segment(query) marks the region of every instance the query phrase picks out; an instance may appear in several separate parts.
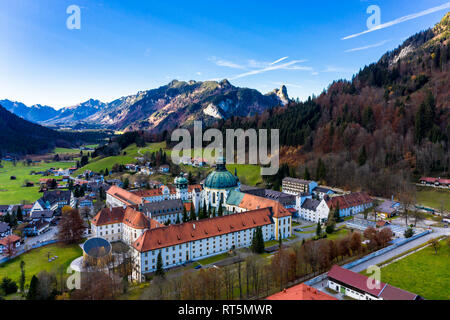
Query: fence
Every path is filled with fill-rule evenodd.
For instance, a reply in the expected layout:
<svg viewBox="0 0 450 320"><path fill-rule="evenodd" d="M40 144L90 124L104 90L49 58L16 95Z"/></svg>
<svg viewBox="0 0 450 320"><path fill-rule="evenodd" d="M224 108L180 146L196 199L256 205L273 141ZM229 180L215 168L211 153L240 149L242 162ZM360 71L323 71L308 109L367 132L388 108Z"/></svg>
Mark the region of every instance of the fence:
<svg viewBox="0 0 450 320"><path fill-rule="evenodd" d="M342 266L343 268L350 269L373 258L377 257L403 245L416 239L426 235L430 233L430 229L409 238L404 239L393 244L387 247L372 253L360 259L354 261ZM304 283L311 286L327 278L327 273L318 276Z"/></svg>
<svg viewBox="0 0 450 320"><path fill-rule="evenodd" d="M2 264L21 255L22 254L34 249L51 244L58 242L57 240L50 240L48 241L40 242L31 246L26 246L25 244L24 248L19 249L17 253L12 257L11 258L7 257L0 259L0 264Z"/></svg>

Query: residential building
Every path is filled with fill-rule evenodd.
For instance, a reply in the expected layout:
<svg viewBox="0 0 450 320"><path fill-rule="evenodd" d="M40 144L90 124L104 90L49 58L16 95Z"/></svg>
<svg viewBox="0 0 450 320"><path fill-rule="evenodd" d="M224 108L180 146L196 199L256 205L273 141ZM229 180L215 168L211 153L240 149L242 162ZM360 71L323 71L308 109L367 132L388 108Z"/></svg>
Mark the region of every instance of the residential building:
<svg viewBox="0 0 450 320"><path fill-rule="evenodd" d="M27 224L23 229L23 234L27 236L36 236L41 234L48 230L50 226L50 223L44 220L38 220Z"/></svg>
<svg viewBox="0 0 450 320"><path fill-rule="evenodd" d="M369 208L373 206L373 200L367 193L363 192L358 192L339 196L331 197L332 198L326 197L325 199L328 206L331 210L339 209L339 213L340 217L345 217L355 215L364 211Z"/></svg>
<svg viewBox="0 0 450 320"><path fill-rule="evenodd" d="M266 298L266 300L339 300L332 296L318 290L303 283L294 286L288 289L285 289L282 291L272 295Z"/></svg>
<svg viewBox="0 0 450 320"><path fill-rule="evenodd" d="M35 222L38 221L43 220L47 222L50 222L54 220L54 211L49 210L46 210L42 211L35 211L30 215L30 219Z"/></svg>
<svg viewBox="0 0 450 320"><path fill-rule="evenodd" d="M313 199L308 197L301 205L298 211L299 217L303 219L308 221L324 223L328 218L330 210L325 200L324 199L320 200Z"/></svg>
<svg viewBox="0 0 450 320"><path fill-rule="evenodd" d="M350 271L335 264L328 273L328 287L333 290L357 300L423 300L423 298L418 295L392 286L383 282L375 283L375 281L361 274Z"/></svg>
<svg viewBox="0 0 450 320"><path fill-rule="evenodd" d="M11 228L9 224L4 222L0 222L0 238L3 238L9 235L11 235Z"/></svg>
<svg viewBox="0 0 450 320"><path fill-rule="evenodd" d="M383 219L391 218L392 217L397 215L399 211L400 207L400 203L394 201L388 200L386 201L385 201L374 209L374 211L377 215L379 217Z"/></svg>
<svg viewBox="0 0 450 320"><path fill-rule="evenodd" d="M335 193L330 189L318 186L313 189L313 192L317 198L322 199L326 196L330 196L329 197Z"/></svg>
<svg viewBox="0 0 450 320"><path fill-rule="evenodd" d="M20 247L21 243L20 240L22 239L18 236L13 234L1 239L0 240L0 255L1 253L2 255L11 243L14 247L16 249Z"/></svg>
<svg viewBox="0 0 450 320"><path fill-rule="evenodd" d="M295 196L302 193L310 193L318 186L317 182L294 178L288 177L287 177L282 180L282 192L285 193L295 195Z"/></svg>
<svg viewBox="0 0 450 320"><path fill-rule="evenodd" d="M428 185L447 187L450 187L450 179L435 178L429 177L421 177L419 181L420 181L421 184Z"/></svg>
<svg viewBox="0 0 450 320"><path fill-rule="evenodd" d="M159 168L159 172L162 173L169 173L170 169L169 165L161 165Z"/></svg>
<svg viewBox="0 0 450 320"><path fill-rule="evenodd" d="M75 199L71 191L56 190L52 191L45 191L42 197L35 202L30 212L39 211L50 210L55 211L64 207L65 206L75 207Z"/></svg>

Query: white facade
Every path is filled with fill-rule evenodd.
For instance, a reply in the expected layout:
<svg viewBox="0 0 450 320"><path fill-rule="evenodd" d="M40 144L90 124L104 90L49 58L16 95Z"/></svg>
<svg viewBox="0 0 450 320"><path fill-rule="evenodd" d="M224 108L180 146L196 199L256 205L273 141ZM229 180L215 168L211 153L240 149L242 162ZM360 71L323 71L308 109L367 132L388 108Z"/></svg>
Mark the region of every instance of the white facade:
<svg viewBox="0 0 450 320"><path fill-rule="evenodd" d="M298 211L300 218L304 219L305 220L314 222L318 222L320 221L321 223L325 222L328 218L330 210L325 200L322 199L320 203L316 208L316 210L310 210L301 206L300 205L300 210Z"/></svg>
<svg viewBox="0 0 450 320"><path fill-rule="evenodd" d="M343 294L357 300L384 300L381 298L379 298L364 292L358 290L358 291L335 282L329 279L328 282L328 287L333 290Z"/></svg>
<svg viewBox="0 0 450 320"><path fill-rule="evenodd" d="M164 268L170 268L175 267L190 261L194 261L226 252L236 248L247 247L251 246L253 235L257 228L250 228L248 229L229 233L213 237L202 239L145 252L140 252L134 249L135 273L134 278L141 280L143 274L156 271L157 258L160 251ZM262 230L264 241L270 240L274 238L275 226L273 223L268 225L262 226Z"/></svg>

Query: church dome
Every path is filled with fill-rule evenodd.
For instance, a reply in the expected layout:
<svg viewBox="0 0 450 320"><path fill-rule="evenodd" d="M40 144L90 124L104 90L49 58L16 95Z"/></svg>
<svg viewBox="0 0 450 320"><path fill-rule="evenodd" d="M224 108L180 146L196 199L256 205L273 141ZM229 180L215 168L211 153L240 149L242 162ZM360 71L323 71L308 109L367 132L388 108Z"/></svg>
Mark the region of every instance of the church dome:
<svg viewBox="0 0 450 320"><path fill-rule="evenodd" d="M225 163L225 158L221 157L216 161L216 170L209 174L205 180L204 187L212 189L221 189L236 188L238 185L238 178L228 171L225 166L226 162Z"/></svg>
<svg viewBox="0 0 450 320"><path fill-rule="evenodd" d="M188 182L188 181L184 176L182 173L174 179L174 183L177 184L187 184Z"/></svg>

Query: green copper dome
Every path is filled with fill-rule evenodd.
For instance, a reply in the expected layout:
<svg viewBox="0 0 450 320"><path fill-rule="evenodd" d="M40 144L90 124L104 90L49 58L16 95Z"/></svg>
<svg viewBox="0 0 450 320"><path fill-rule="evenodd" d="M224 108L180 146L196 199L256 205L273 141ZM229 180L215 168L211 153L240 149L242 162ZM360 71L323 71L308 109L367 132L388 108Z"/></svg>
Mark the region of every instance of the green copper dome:
<svg viewBox="0 0 450 320"><path fill-rule="evenodd" d="M225 159L221 156L216 162L216 170L209 174L205 181L204 187L214 189L221 189L236 188L238 185L238 178L228 171L225 166Z"/></svg>
<svg viewBox="0 0 450 320"><path fill-rule="evenodd" d="M174 179L174 184L177 185L186 185L188 184L188 180L184 177L183 173L179 173L181 174Z"/></svg>

